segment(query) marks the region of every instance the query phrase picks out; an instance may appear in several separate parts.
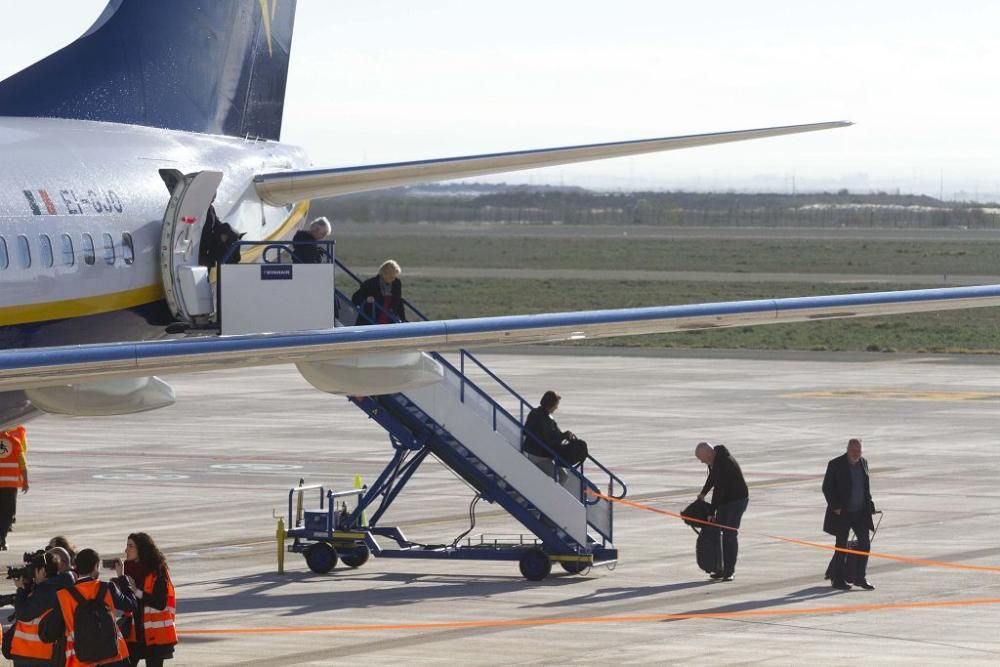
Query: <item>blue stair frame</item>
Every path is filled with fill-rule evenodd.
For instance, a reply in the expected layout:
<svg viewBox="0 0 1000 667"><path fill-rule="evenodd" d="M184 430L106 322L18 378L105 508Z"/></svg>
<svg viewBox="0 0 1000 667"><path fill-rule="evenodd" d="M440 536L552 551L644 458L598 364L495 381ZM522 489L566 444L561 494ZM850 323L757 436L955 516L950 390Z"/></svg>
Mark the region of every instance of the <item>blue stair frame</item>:
<svg viewBox="0 0 1000 667"><path fill-rule="evenodd" d="M613 545L613 502L592 494L599 493L622 499L628 491L623 481L592 457L573 467L552 453L558 465L546 472L520 452L525 421L532 405L468 351L461 350L451 355L428 353L443 369L441 384L382 396L355 396L348 399L388 432L395 456L375 482L361 493L355 509L337 522L330 502L329 540L294 526L288 533L297 540L289 550L308 554L314 540L328 541L350 555L366 549L379 557L518 560L526 578L536 580L546 577L554 561L573 574L595 565L615 565L618 552ZM443 546L410 543L399 528L379 526L380 519L427 456L432 455L473 487L479 499L501 506L534 535L511 540L457 539ZM337 291L338 313L365 318L344 292ZM406 308L418 319L428 319L407 300ZM360 284L360 279L338 261L341 272ZM381 547L376 537L394 540L396 548ZM535 438L541 448L549 448ZM290 507L289 525L293 525Z"/></svg>

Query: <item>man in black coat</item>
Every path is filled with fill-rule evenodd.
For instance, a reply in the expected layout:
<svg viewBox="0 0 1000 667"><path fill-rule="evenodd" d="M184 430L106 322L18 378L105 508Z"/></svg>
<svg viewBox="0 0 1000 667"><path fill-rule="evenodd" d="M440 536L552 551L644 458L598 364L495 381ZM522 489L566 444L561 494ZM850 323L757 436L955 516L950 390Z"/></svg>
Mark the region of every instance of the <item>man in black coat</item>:
<svg viewBox="0 0 1000 667"><path fill-rule="evenodd" d="M552 474L555 469L555 454L570 465L576 465L586 459L588 454L587 442L579 439L570 431L561 431L552 415L558 409L561 397L552 390L543 393L539 406L531 410L525 421L522 443L522 452L529 456L543 471Z"/></svg>
<svg viewBox="0 0 1000 667"><path fill-rule="evenodd" d="M701 442L696 447L695 455L700 461L708 466L708 476L698 499L703 501L708 491L714 488L711 504L715 511L715 523L732 528L732 530L722 529L723 572L710 573L713 579L732 582L738 553L738 531L742 516L747 508L749 499L748 488L739 465L724 445L713 446L706 442Z"/></svg>
<svg viewBox="0 0 1000 667"><path fill-rule="evenodd" d="M836 536L836 547L845 549L852 529L857 537L859 551L870 552L870 532L875 530L872 519L875 509L871 494L867 460L862 457L862 444L859 439L853 438L848 441L846 454L829 461L822 488L827 504L823 528L826 533ZM833 588L848 590L852 587L844 578L845 556L840 552L834 552L828 571ZM865 574L868 556L860 556L855 584L867 590L874 590L874 586L867 580Z"/></svg>
<svg viewBox="0 0 1000 667"><path fill-rule="evenodd" d="M244 237L246 233L237 233L231 225L219 219L214 208L214 196L212 205L210 204L206 214L206 218L202 228L199 244L199 265L209 268L215 268L216 264L224 259L229 264L240 264L241 254L239 247L229 254L230 247Z"/></svg>
<svg viewBox="0 0 1000 667"><path fill-rule="evenodd" d="M326 251L316 242L326 239L332 232L332 227L327 217L320 217L313 221L307 230L298 230L292 240L294 244L292 248L292 263L322 263L327 257Z"/></svg>

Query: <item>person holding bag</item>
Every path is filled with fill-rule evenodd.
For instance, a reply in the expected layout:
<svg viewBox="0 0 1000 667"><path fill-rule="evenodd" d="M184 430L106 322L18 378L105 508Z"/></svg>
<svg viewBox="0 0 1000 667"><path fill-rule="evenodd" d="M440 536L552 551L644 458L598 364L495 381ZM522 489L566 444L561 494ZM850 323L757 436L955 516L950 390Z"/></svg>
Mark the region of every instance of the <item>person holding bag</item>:
<svg viewBox="0 0 1000 667"><path fill-rule="evenodd" d="M823 482L822 489L827 505L823 528L825 532L835 537L835 546L839 549L846 549L849 535L852 529L857 538L857 551L870 552L871 543L870 534L876 529L871 516L877 512L871 494L867 459L862 456L863 447L860 439L850 438L845 454L829 461ZM827 571L832 587L841 590L851 590L851 583L869 591L876 589L866 578L867 555L857 555L857 570L850 584L845 579L846 558L842 551L836 551L832 557Z"/></svg>
<svg viewBox="0 0 1000 667"><path fill-rule="evenodd" d="M571 466L580 465L588 456L588 444L570 431L562 431L552 416L559 407L561 396L550 390L543 394L539 406L531 410L524 422L522 440L522 452L547 474L552 475L558 471L560 481L566 478L566 474L557 463L554 457L558 456L562 461Z"/></svg>

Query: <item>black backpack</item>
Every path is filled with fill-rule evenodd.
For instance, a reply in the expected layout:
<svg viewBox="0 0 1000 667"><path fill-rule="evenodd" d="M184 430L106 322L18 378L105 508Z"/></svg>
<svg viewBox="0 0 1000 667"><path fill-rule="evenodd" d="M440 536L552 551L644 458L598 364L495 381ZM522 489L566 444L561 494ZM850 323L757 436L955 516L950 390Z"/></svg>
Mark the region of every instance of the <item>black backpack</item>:
<svg viewBox="0 0 1000 667"><path fill-rule="evenodd" d="M696 499L682 511L682 517L685 523L694 529L696 533L706 524L699 522L708 520L714 510L710 503L700 499ZM689 518L697 521L690 521Z"/></svg>
<svg viewBox="0 0 1000 667"><path fill-rule="evenodd" d="M231 247L243 237L246 233L237 233L233 227L228 223L224 222L219 222L215 227L213 234L214 251L217 261L221 261ZM241 262L241 253L237 247L225 262L229 264L236 264Z"/></svg>
<svg viewBox="0 0 1000 667"><path fill-rule="evenodd" d="M243 237L246 233L239 233L228 223L220 221L215 213L214 208L210 206L201 234L199 244L199 265L214 269L217 262L221 262L229 248ZM226 263L235 264L241 261L241 253L238 247L229 258Z"/></svg>
<svg viewBox="0 0 1000 667"><path fill-rule="evenodd" d="M101 582L96 597L92 599L85 599L74 586L67 589L77 603L73 618L74 626L73 634L74 652L79 660L85 662L99 662L118 657L118 630L112 613L105 603L108 584Z"/></svg>

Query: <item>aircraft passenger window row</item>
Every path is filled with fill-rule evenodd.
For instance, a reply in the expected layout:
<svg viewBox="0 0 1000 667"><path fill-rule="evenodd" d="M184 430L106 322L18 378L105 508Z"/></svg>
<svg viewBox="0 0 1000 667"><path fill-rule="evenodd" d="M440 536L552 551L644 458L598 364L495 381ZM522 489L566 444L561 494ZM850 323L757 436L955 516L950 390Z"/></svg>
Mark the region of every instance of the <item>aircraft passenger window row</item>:
<svg viewBox="0 0 1000 667"><path fill-rule="evenodd" d="M114 238L110 233L102 233L103 255L105 263L110 266L114 266L119 256L125 265L133 265L135 258L134 242L130 233L124 232L121 237L120 254ZM51 268L57 265L57 258L51 237L47 234L38 234L36 263L42 268ZM17 236L15 247L16 268L29 269L32 265L32 242L27 235L22 234ZM60 235L59 266L74 266L76 262L76 255L73 238L70 234L64 233ZM95 242L92 234L84 232L81 236L81 253L84 265L91 266L96 264L97 259ZM5 270L11 267L11 258L5 236L0 236L0 270Z"/></svg>

